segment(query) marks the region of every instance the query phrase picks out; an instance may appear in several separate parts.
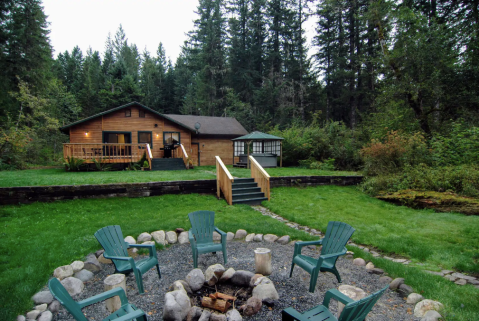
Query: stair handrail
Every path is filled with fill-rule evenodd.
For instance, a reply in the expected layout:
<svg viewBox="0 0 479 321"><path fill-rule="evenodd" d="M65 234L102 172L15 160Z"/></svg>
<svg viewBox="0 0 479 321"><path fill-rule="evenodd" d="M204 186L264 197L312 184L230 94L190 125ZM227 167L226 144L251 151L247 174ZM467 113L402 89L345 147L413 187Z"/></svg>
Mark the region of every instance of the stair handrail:
<svg viewBox="0 0 479 321"><path fill-rule="evenodd" d="M254 157L250 155L249 158L250 162L251 176L261 189L267 199L270 200L270 176L264 169L257 161Z"/></svg>
<svg viewBox="0 0 479 321"><path fill-rule="evenodd" d="M147 143L146 142L147 156L149 164L149 169L152 170L152 160L153 158L152 153L150 147L151 146ZM141 166L143 165L142 163Z"/></svg>
<svg viewBox="0 0 479 321"><path fill-rule="evenodd" d="M182 158L186 168L189 169L188 155L185 149L183 144L180 144L180 145L181 150L180 148Z"/></svg>
<svg viewBox="0 0 479 321"><path fill-rule="evenodd" d="M215 156L216 160L217 186L217 195L218 199L222 190L228 204L232 206L232 186L234 179L224 164L219 156Z"/></svg>

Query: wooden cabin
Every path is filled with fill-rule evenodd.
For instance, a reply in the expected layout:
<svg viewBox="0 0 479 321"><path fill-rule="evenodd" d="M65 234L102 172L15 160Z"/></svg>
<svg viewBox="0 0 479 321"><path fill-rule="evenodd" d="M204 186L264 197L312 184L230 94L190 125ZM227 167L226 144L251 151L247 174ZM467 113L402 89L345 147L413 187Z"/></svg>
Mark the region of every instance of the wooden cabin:
<svg viewBox="0 0 479 321"><path fill-rule="evenodd" d="M152 164L154 159L175 158L183 158L185 163L191 161L194 166L207 165L215 165L215 156L220 156L224 163L232 164L239 159L233 156L233 139L244 135L248 133L235 118L182 115L162 114L136 102L133 102L72 123L59 129L70 136L70 143L64 144L64 158L71 157L83 159L88 163L92 163L94 159L109 163L122 163L126 164L137 161L146 153Z"/></svg>

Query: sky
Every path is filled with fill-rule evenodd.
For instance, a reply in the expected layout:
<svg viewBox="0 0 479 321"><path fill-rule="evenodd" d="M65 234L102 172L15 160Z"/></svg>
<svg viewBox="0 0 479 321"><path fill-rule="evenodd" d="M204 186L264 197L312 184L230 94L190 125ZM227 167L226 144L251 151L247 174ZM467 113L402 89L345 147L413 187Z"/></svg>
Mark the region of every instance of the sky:
<svg viewBox="0 0 479 321"><path fill-rule="evenodd" d="M63 52L72 50L77 45L85 53L91 47L94 51L98 51L102 54L105 48L105 42L110 32L112 40L121 23L129 44L135 43L142 54L145 48L155 57L158 46L161 41L168 57L174 62L179 55L183 44L187 38L186 33L194 28L193 21L198 18L195 12L198 5L198 0L43 0L44 11L48 18L51 44L54 50L54 57ZM312 21L308 21L306 25L307 35L310 39L313 32Z"/></svg>

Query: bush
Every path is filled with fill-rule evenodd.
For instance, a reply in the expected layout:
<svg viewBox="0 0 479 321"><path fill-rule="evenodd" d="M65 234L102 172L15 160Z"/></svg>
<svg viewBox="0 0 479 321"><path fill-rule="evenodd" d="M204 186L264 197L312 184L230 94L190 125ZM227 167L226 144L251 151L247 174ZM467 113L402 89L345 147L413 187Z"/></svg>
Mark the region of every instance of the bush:
<svg viewBox="0 0 479 321"><path fill-rule="evenodd" d="M84 165L84 160L73 157L67 157L66 161L64 163L66 170L67 171L82 171L84 168L83 163Z"/></svg>
<svg viewBox="0 0 479 321"><path fill-rule="evenodd" d="M435 165L440 166L470 164L479 164L479 127L465 128L464 129L462 123L453 123L449 136L437 135L431 140L432 152L432 157Z"/></svg>

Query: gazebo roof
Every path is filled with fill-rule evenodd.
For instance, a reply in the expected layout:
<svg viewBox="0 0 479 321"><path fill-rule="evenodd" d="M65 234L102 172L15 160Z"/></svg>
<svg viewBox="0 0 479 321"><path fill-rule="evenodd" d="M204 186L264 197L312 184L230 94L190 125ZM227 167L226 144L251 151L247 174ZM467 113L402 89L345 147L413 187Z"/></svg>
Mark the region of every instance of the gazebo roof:
<svg viewBox="0 0 479 321"><path fill-rule="evenodd" d="M258 140L283 140L284 138L268 134L256 131L253 132L248 134L231 140L235 141L239 141Z"/></svg>

